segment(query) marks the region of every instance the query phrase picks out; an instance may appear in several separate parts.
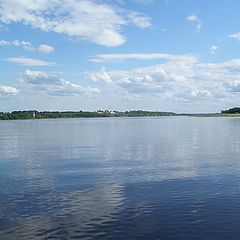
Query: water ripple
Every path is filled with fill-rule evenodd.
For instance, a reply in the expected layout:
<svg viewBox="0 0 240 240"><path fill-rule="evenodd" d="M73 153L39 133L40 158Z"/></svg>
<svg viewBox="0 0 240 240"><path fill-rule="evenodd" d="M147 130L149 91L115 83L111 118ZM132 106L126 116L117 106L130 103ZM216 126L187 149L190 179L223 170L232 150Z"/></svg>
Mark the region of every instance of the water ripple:
<svg viewBox="0 0 240 240"><path fill-rule="evenodd" d="M156 239L166 240L193 239L238 239L240 234L239 226L240 172L239 152L240 134L240 118L179 118L106 119L88 119L33 121L5 121L0 123L0 239L6 240L47 239Z"/></svg>

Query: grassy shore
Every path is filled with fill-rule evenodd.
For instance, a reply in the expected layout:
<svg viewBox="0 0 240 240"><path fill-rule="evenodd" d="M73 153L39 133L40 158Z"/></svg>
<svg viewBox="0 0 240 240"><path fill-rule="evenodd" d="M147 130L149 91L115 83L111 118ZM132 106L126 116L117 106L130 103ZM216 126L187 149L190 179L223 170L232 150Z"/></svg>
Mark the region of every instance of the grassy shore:
<svg viewBox="0 0 240 240"><path fill-rule="evenodd" d="M93 112L82 111L74 112L75 111L59 112L58 111L52 112L45 111L43 112L39 112L35 110L31 110L27 111L22 111L4 112L0 112L0 120L13 120L42 119L46 119L79 118L92 118L115 117L150 117L173 116L180 116L203 117L240 117L240 112L234 113L221 113L189 114L177 114L173 112L156 112L137 110L121 112L117 111L107 111L109 110L101 111L101 110Z"/></svg>
<svg viewBox="0 0 240 240"><path fill-rule="evenodd" d="M215 114L192 114L189 116L198 117L240 117L240 116L239 112L238 114L225 114L217 113Z"/></svg>

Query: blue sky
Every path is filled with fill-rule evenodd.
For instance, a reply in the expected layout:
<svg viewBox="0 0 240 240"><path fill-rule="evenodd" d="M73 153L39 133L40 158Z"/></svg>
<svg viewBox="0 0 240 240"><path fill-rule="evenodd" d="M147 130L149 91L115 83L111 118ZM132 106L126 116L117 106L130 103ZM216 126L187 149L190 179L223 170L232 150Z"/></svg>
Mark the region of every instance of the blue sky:
<svg viewBox="0 0 240 240"><path fill-rule="evenodd" d="M29 109L46 110L126 110L137 109L182 112L217 112L240 104L240 37L239 16L240 1L235 0L96 0L0 0L0 111L25 110Z"/></svg>

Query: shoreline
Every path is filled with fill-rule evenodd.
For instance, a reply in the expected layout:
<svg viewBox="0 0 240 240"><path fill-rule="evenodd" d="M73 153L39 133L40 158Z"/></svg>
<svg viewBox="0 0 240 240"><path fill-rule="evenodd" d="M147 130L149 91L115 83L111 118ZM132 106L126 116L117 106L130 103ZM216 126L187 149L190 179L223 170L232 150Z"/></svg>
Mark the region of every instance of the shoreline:
<svg viewBox="0 0 240 240"><path fill-rule="evenodd" d="M29 120L48 120L67 119L98 119L117 118L143 118L150 117L148 118L161 117L240 117L240 114L178 114L174 115L170 115L154 116L115 116L108 116L104 117L100 116L94 117L60 117L52 118L54 117L46 118L32 118L6 119L0 119L0 121L6 121Z"/></svg>
<svg viewBox="0 0 240 240"><path fill-rule="evenodd" d="M218 113L220 114L190 114L190 116L195 117L240 117L240 114L222 114Z"/></svg>

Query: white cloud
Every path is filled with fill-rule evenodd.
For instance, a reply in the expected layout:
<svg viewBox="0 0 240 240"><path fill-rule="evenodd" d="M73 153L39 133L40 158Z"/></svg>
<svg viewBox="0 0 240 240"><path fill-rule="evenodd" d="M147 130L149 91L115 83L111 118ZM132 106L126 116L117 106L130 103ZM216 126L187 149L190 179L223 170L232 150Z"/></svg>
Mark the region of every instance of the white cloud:
<svg viewBox="0 0 240 240"><path fill-rule="evenodd" d="M214 45L212 45L209 49L211 54L215 54L216 52L219 48L218 46Z"/></svg>
<svg viewBox="0 0 240 240"><path fill-rule="evenodd" d="M139 94L148 94L149 92L152 93L161 93L163 90L162 84L158 84L152 77L152 76L147 74L144 76L139 77L137 76L132 76L134 77L129 76L120 80L118 83L119 86L125 89L130 93L133 93L134 95Z"/></svg>
<svg viewBox="0 0 240 240"><path fill-rule="evenodd" d="M29 42L16 40L14 41L12 41L11 44L18 47L18 46L22 46L23 47L27 50L33 50L32 46L31 48L31 43Z"/></svg>
<svg viewBox="0 0 240 240"><path fill-rule="evenodd" d="M240 41L240 32L239 32L232 34L228 35L229 38L232 38L237 40Z"/></svg>
<svg viewBox="0 0 240 240"><path fill-rule="evenodd" d="M154 2L156 0L129 0L132 2L143 4L149 4ZM130 1L128 0L114 0L114 1L119 3L120 4L126 3Z"/></svg>
<svg viewBox="0 0 240 240"><path fill-rule="evenodd" d="M233 95L240 92L240 59L233 59L225 62L213 63L201 63L195 55L184 55L176 56L167 54L159 57L165 58L165 63L138 68L126 71L120 71L118 70L107 72L107 76L112 80L111 85L114 86L113 91L117 91L118 95L122 91L122 96L127 96L126 99L141 99L141 97L151 97L160 98L162 102L164 100L189 102L196 101L221 101L221 99L231 99ZM109 54L98 57L99 61L117 59L125 59L134 58L147 59L153 55L149 54L136 54L123 54L119 55L113 54ZM92 73L91 80L101 76L101 71L98 73Z"/></svg>
<svg viewBox="0 0 240 240"><path fill-rule="evenodd" d="M99 89L88 86L84 86L77 84L72 83L63 79L59 78L55 76L42 71L36 71L26 70L23 74L23 78L20 79L20 82L24 83L32 87L33 90L44 93L50 95L56 96L60 96L85 95L89 95L93 94L100 93Z"/></svg>
<svg viewBox="0 0 240 240"><path fill-rule="evenodd" d="M0 46L6 46L10 45L10 42L4 40L0 40Z"/></svg>
<svg viewBox="0 0 240 240"><path fill-rule="evenodd" d="M31 46L31 43L30 42L17 40L11 41L0 40L0 46L15 46L20 47L20 46L26 49L27 50L33 50Z"/></svg>
<svg viewBox="0 0 240 240"><path fill-rule="evenodd" d="M186 57L190 57L191 59L191 55L182 55L180 56L167 54L157 53L144 54L138 53L133 53L131 54L100 54L90 58L89 60L93 62L116 62L124 60L132 59L143 60L148 60L163 59L174 60L181 59Z"/></svg>
<svg viewBox="0 0 240 240"><path fill-rule="evenodd" d="M131 22L136 26L140 28L146 28L151 26L150 22L150 18L149 18L144 15L142 15L136 12L130 12L128 16Z"/></svg>
<svg viewBox="0 0 240 240"><path fill-rule="evenodd" d="M0 85L0 95L15 95L19 93L19 89L18 91L15 87L4 85Z"/></svg>
<svg viewBox="0 0 240 240"><path fill-rule="evenodd" d="M42 44L36 49L41 53L47 54L50 53L54 51L54 48L51 46L43 44Z"/></svg>
<svg viewBox="0 0 240 240"><path fill-rule="evenodd" d="M125 96L124 94L122 98L128 100L132 101L133 100L134 101L142 99L141 98L141 96L137 94L126 94Z"/></svg>
<svg viewBox="0 0 240 240"><path fill-rule="evenodd" d="M223 86L227 88L229 92L238 93L240 93L240 80L236 80L234 81L225 83Z"/></svg>
<svg viewBox="0 0 240 240"><path fill-rule="evenodd" d="M144 4L148 4L153 2L155 0L133 0L131 1Z"/></svg>
<svg viewBox="0 0 240 240"><path fill-rule="evenodd" d="M28 58L22 57L17 57L13 58L6 58L3 60L10 62L15 63L22 66L52 66L56 64L54 62L50 62L37 59Z"/></svg>
<svg viewBox="0 0 240 240"><path fill-rule="evenodd" d="M101 82L109 84L113 82L112 81L111 77L108 72L107 72L105 68L102 68L100 72L87 72L86 74L89 79L94 82Z"/></svg>
<svg viewBox="0 0 240 240"><path fill-rule="evenodd" d="M111 5L98 2L91 0L36 0L1 0L0 11L0 21L6 24L15 23L21 23L25 25L29 25L35 28L40 29L43 31L51 31L65 34L105 46L117 46L123 44L125 41L125 37L120 33L121 27L125 25L132 25L143 28L150 26L150 19L142 14L111 6Z"/></svg>
<svg viewBox="0 0 240 240"><path fill-rule="evenodd" d="M187 20L190 21L197 21L198 19L196 15L191 15L187 17Z"/></svg>
<svg viewBox="0 0 240 240"><path fill-rule="evenodd" d="M0 40L0 46L11 46L22 47L27 50L30 51L37 51L41 53L47 54L54 51L54 48L51 46L44 44L39 45L39 47L37 48L32 47L32 44L30 42L26 41L22 41L18 40L10 41Z"/></svg>
<svg viewBox="0 0 240 240"><path fill-rule="evenodd" d="M0 32L7 31L9 30L7 26L3 24L0 24Z"/></svg>
<svg viewBox="0 0 240 240"><path fill-rule="evenodd" d="M185 91L176 93L175 96L178 100L187 101L206 100L213 97L212 93L211 92L207 90L195 89L194 88L191 90L189 89Z"/></svg>
<svg viewBox="0 0 240 240"><path fill-rule="evenodd" d="M199 18L197 15L194 14L189 16L188 15L187 20L192 22L196 22L196 32L200 32L203 24L203 21L200 19Z"/></svg>

